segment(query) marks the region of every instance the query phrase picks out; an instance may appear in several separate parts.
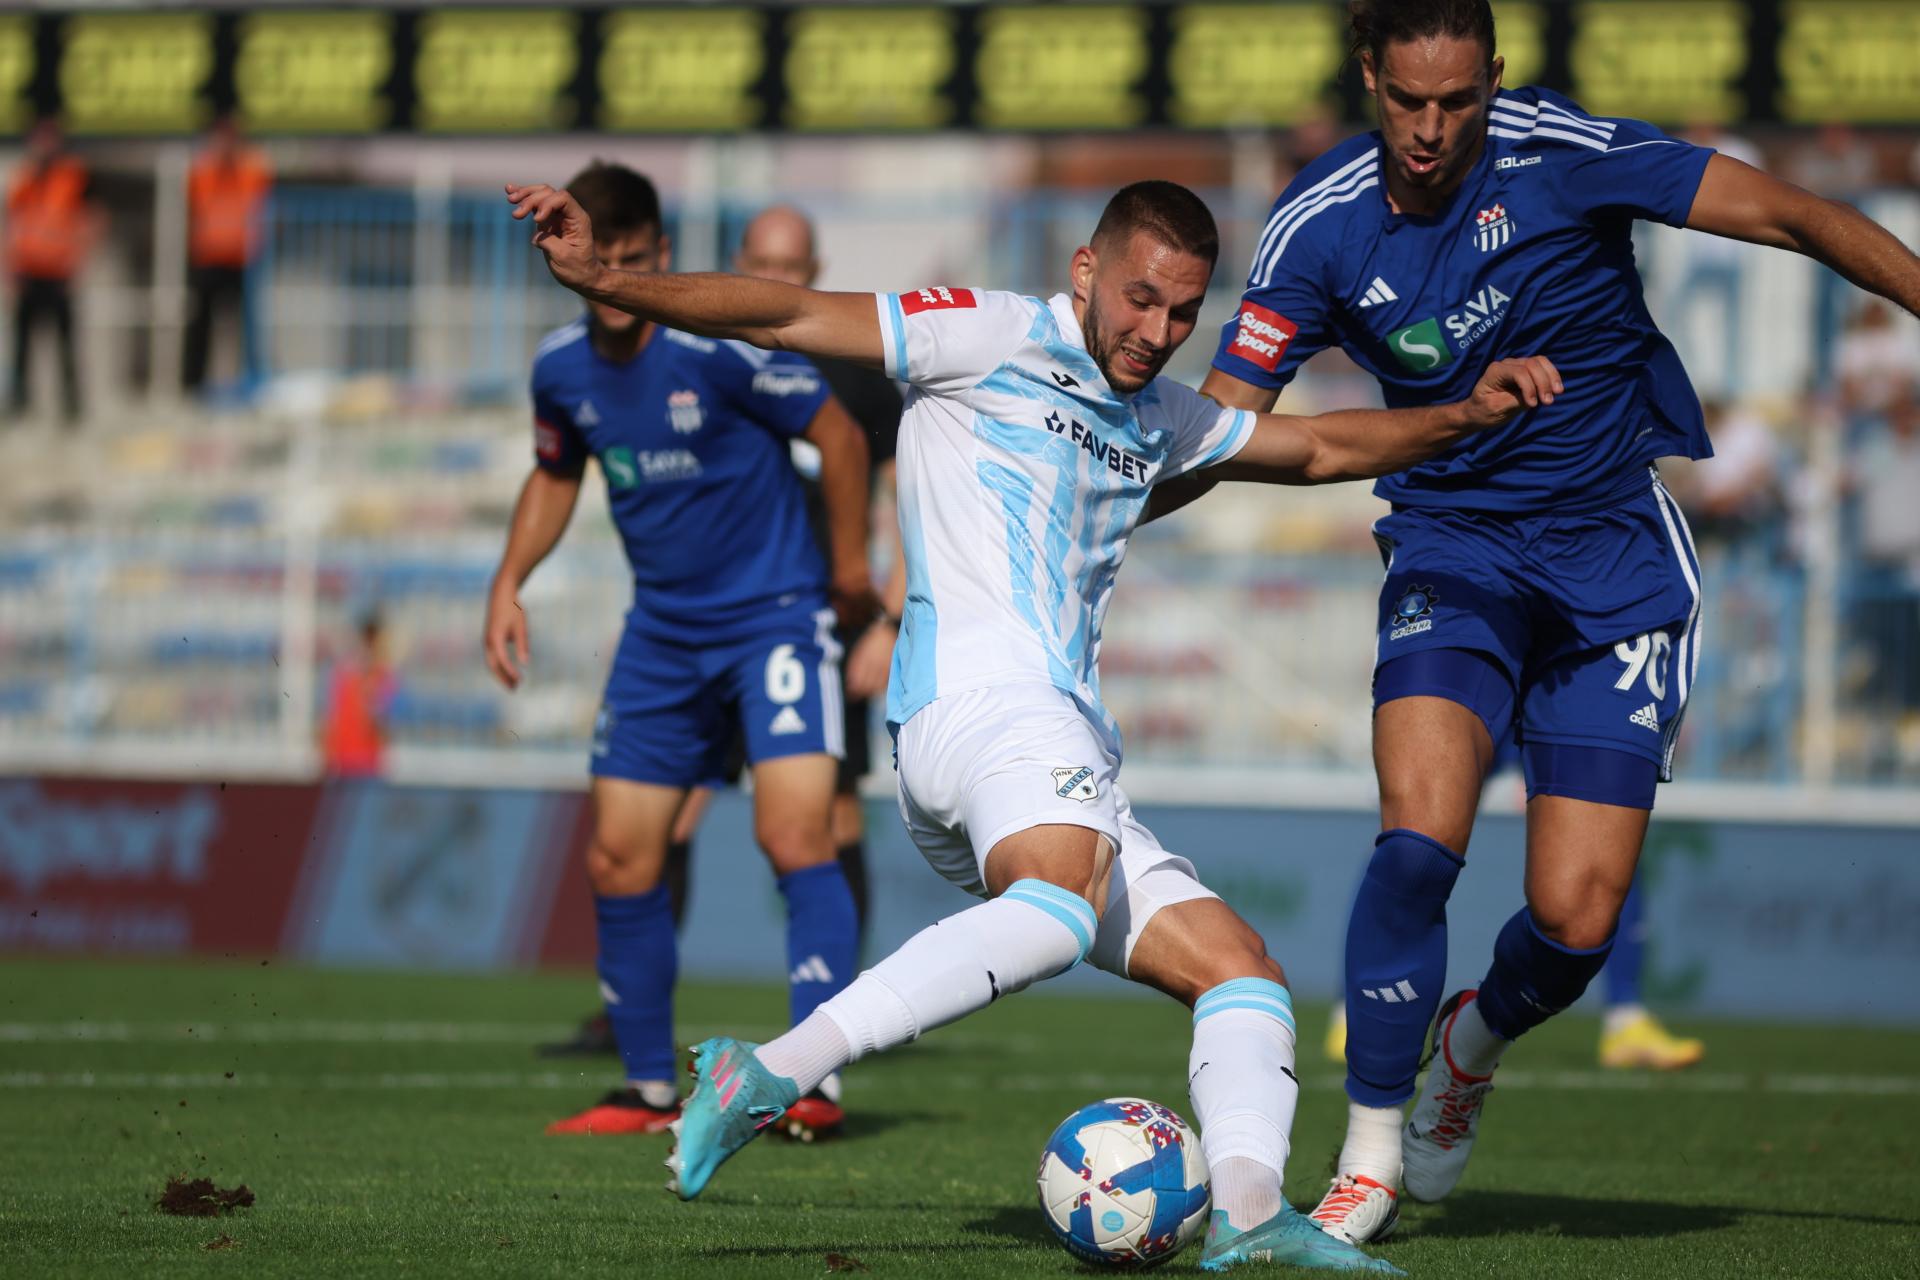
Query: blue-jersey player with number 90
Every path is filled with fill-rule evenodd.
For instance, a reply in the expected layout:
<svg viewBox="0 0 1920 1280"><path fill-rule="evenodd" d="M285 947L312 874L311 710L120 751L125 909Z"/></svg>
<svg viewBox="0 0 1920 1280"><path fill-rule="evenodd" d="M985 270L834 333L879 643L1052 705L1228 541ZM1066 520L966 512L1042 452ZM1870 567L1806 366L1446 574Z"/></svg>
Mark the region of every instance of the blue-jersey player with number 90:
<svg viewBox="0 0 1920 1280"><path fill-rule="evenodd" d="M875 606L866 555L868 472L865 439L808 360L670 330L611 308L590 306L586 315L542 341L533 368L536 462L520 497L486 614L488 666L508 689L518 687L527 658L528 624L517 591L566 530L589 456L597 457L633 575L634 597L594 731L592 770L595 819L586 862L594 893L602 993L628 1084L548 1132L610 1134L660 1131L678 1115L672 1001L677 961L669 888L662 881L670 831L692 788L720 784L736 732L753 768L756 837L773 866L787 907L791 1014L799 1022L852 979L858 942L853 899L837 859L828 821L843 744L835 608L857 626ZM572 191L593 210L599 253L633 271L665 271L670 250L655 189L645 177L621 166L596 163L574 179ZM789 442L801 436L818 448L833 573L809 528L805 493L790 461ZM840 1105L824 1093L797 1110L789 1129L809 1139L839 1127Z"/></svg>
<svg viewBox="0 0 1920 1280"><path fill-rule="evenodd" d="M1488 0L1364 0L1351 6L1355 49L1382 127L1336 147L1301 173L1278 201L1258 243L1239 314L1226 326L1205 392L1224 405L1265 412L1309 355L1336 345L1379 379L1389 407L1434 404L1457 398L1488 362L1520 351L1547 355L1567 379L1563 397L1377 484L1393 509L1375 528L1388 569L1379 608L1373 737L1383 822L1351 914L1346 953L1350 1121L1334 1184L1313 1216L1353 1242L1381 1239L1394 1225L1400 1188L1423 1202L1444 1197L1462 1174L1496 1064L1511 1041L1576 1000L1605 962L1700 657L1700 572L1682 516L1654 470L1658 458L1709 456L1699 403L1675 352L1646 310L1629 237L1639 218L1805 253L1913 312L1920 307L1920 259L1865 216L1633 120L1596 118L1551 91L1503 88ZM1447 898L1460 871L1493 747L1512 728L1520 740L1528 788L1526 902L1500 932L1486 978L1443 1004ZM1429 1024L1434 1023L1433 1065L1406 1120ZM1156 515L1197 495L1191 482L1183 494L1156 491Z"/></svg>

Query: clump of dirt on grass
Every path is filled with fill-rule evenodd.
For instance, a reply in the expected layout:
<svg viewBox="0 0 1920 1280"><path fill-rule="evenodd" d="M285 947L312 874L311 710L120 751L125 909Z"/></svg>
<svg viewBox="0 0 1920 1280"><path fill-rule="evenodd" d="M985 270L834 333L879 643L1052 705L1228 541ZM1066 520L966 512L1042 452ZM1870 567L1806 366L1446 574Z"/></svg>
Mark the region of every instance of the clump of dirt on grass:
<svg viewBox="0 0 1920 1280"><path fill-rule="evenodd" d="M181 1216L211 1217L230 1212L235 1209L251 1207L255 1202L255 1194L245 1184L229 1189L218 1188L209 1178L188 1179L182 1173L170 1178L155 1205L161 1212Z"/></svg>

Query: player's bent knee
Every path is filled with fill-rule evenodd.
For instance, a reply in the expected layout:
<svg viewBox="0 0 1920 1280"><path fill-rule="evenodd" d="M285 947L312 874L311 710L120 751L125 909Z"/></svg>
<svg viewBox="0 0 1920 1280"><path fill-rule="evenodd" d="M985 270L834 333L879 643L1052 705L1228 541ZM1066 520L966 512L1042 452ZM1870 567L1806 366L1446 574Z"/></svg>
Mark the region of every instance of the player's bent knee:
<svg viewBox="0 0 1920 1280"><path fill-rule="evenodd" d="M756 826L756 838L771 863L782 874L825 863L835 858L835 848L829 832L822 824L768 824Z"/></svg>
<svg viewBox="0 0 1920 1280"><path fill-rule="evenodd" d="M610 843L597 836L589 844L586 856L586 870L591 888L598 896L626 896L649 892L659 883L664 856L650 858L628 845Z"/></svg>
<svg viewBox="0 0 1920 1280"><path fill-rule="evenodd" d="M1614 937L1617 926L1620 902L1596 886L1592 893L1585 895L1555 895L1537 903L1529 899L1529 911L1539 932L1550 941L1571 951L1585 951L1602 946Z"/></svg>

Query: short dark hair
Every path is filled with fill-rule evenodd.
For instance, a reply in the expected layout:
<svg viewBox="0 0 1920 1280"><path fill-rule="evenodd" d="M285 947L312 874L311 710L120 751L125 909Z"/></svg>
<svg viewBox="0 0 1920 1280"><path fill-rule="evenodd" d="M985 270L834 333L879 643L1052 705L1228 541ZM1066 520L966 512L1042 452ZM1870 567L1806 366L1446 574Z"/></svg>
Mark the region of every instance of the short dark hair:
<svg viewBox="0 0 1920 1280"><path fill-rule="evenodd" d="M1371 53L1377 67L1387 44L1442 36L1479 41L1490 62L1496 52L1495 23L1489 0L1350 0L1351 53L1356 56L1363 52Z"/></svg>
<svg viewBox="0 0 1920 1280"><path fill-rule="evenodd" d="M1210 264L1218 260L1219 238L1215 220L1204 202L1188 188L1165 180L1145 180L1125 186L1108 201L1091 239L1095 247L1124 241L1137 231L1143 231L1171 248L1205 258Z"/></svg>
<svg viewBox="0 0 1920 1280"><path fill-rule="evenodd" d="M649 230L660 231L664 226L658 192L649 178L626 166L596 159L569 182L568 190L585 210L597 237L606 238Z"/></svg>

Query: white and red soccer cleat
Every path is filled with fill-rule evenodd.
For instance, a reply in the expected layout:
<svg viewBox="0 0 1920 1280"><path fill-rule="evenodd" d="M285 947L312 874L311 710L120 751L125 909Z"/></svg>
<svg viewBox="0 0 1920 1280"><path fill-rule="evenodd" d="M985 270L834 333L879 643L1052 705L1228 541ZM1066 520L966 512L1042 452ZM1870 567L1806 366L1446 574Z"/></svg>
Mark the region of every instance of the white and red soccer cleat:
<svg viewBox="0 0 1920 1280"><path fill-rule="evenodd" d="M1459 1071L1448 1048L1448 1037L1460 1012L1478 993L1470 989L1455 994L1441 1007L1436 1022L1429 1068L1403 1134L1403 1187L1417 1202L1437 1202L1450 1193L1462 1175L1474 1143L1485 1098L1492 1088L1492 1075L1476 1076Z"/></svg>
<svg viewBox="0 0 1920 1280"><path fill-rule="evenodd" d="M1397 1225L1399 1214L1396 1192L1390 1187L1363 1175L1342 1175L1334 1180L1329 1190L1309 1216L1326 1233L1355 1245L1382 1241L1390 1235Z"/></svg>

